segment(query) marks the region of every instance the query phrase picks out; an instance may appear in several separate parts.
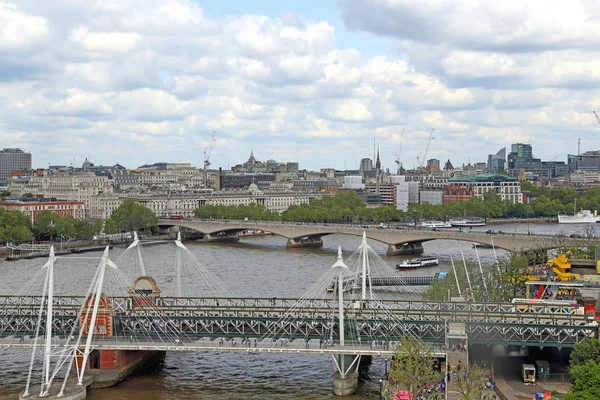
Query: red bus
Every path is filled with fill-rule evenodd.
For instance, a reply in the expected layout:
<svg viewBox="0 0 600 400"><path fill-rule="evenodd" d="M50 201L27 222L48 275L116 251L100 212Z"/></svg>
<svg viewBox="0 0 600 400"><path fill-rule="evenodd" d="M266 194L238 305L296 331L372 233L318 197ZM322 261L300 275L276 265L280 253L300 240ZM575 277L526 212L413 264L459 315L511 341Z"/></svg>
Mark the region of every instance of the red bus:
<svg viewBox="0 0 600 400"><path fill-rule="evenodd" d="M181 215L173 215L169 217L169 219L178 220L182 220L185 218Z"/></svg>

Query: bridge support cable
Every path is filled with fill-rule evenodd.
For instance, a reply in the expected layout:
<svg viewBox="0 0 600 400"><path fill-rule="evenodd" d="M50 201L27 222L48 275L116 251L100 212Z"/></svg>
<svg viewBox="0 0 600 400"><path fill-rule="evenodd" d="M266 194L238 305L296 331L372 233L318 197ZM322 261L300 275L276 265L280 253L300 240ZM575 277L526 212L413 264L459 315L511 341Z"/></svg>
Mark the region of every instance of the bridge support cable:
<svg viewBox="0 0 600 400"><path fill-rule="evenodd" d="M474 299L474 295L469 274L468 268L467 267L466 262L463 251L461 249L461 254L466 276L467 281L470 293L471 301Z"/></svg>
<svg viewBox="0 0 600 400"><path fill-rule="evenodd" d="M131 277L135 279L139 276L146 276L146 271L142 254L141 243L138 236L137 232L133 230L134 239L132 243L128 247L126 251L133 249L135 249L136 261L136 265L135 276ZM118 263L121 260L117 260ZM137 274L139 270L139 275Z"/></svg>
<svg viewBox="0 0 600 400"><path fill-rule="evenodd" d="M46 386L44 392L47 393L50 387L50 359L52 351L52 337L53 315L53 306L54 301L53 297L54 293L54 263L56 259L54 253L54 249L51 245L49 260L45 267L48 269L48 290L46 322L45 343L43 369L44 377Z"/></svg>
<svg viewBox="0 0 600 400"><path fill-rule="evenodd" d="M179 239L175 241L177 249L177 260L174 283L171 295L178 297L220 297L224 298L231 297L236 297L234 293L206 266L199 261Z"/></svg>
<svg viewBox="0 0 600 400"><path fill-rule="evenodd" d="M31 382L32 373L34 366L35 356L37 352L37 347L43 314L44 304L47 295L50 269L48 268L45 276L42 297L40 301L39 312L36 327L33 346L31 355L29 368L24 395L24 396L28 396ZM41 387L41 391L43 391L44 383L42 380ZM46 264L41 268L44 269L47 264Z"/></svg>
<svg viewBox="0 0 600 400"><path fill-rule="evenodd" d="M459 296L460 297L462 297L462 294L459 281L458 278L457 271L455 267L454 261L452 256L450 256L451 263L455 279L455 283L456 283Z"/></svg>
<svg viewBox="0 0 600 400"><path fill-rule="evenodd" d="M83 331L88 320L89 312L89 307L86 308L86 301L84 300L81 304L77 316L84 315L83 324L80 324L81 318L77 318L71 329L64 346L65 352L61 355L61 359L57 363L51 381L52 381L59 371L62 366L66 363L67 367L58 397L63 395L73 364L75 364L77 368L77 376L80 372L75 359L79 351L79 345L81 342ZM86 299L92 292L96 281L100 272L100 268L96 268L93 276L86 292ZM74 337L75 333L78 333L78 337L74 344L70 342ZM83 313L85 309L85 316Z"/></svg>
<svg viewBox="0 0 600 400"><path fill-rule="evenodd" d="M344 284L345 290L352 293L352 298L356 299L365 300L380 298L397 299L401 297L407 300L420 300L421 296L414 288L407 285L407 281L400 279L404 276L393 267L368 245L365 234L363 232L363 240L359 248L350 255L345 261L346 265L354 272L353 277L345 279Z"/></svg>
<svg viewBox="0 0 600 400"><path fill-rule="evenodd" d="M96 322L100 300L102 295L103 283L107 265L109 265L113 268L117 267L108 258L108 246L105 250L101 260L96 284L95 285L94 305L93 306L91 320L85 344L81 369L78 376L78 385L83 385L83 378L86 368L87 360L89 356L93 337L95 332Z"/></svg>
<svg viewBox="0 0 600 400"><path fill-rule="evenodd" d="M485 293L485 297L488 298L488 292L486 280L484 274L482 267L481 261L479 255L477 246L475 246L475 250L480 273L481 279L483 282Z"/></svg>

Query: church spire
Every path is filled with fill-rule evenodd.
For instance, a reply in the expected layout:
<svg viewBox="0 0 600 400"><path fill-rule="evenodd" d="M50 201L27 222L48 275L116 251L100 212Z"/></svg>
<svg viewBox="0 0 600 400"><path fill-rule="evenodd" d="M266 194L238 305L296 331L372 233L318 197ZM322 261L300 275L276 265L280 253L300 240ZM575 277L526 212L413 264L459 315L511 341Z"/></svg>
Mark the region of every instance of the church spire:
<svg viewBox="0 0 600 400"><path fill-rule="evenodd" d="M379 150L379 146L377 146L377 150L376 167L377 171L379 171L381 170L381 166Z"/></svg>

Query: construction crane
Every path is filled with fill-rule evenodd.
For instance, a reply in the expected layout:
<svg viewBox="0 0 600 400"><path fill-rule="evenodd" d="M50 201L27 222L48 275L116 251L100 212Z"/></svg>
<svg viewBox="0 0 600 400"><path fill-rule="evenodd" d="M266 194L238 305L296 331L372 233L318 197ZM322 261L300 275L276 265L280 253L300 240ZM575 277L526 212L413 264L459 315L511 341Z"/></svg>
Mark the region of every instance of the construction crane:
<svg viewBox="0 0 600 400"><path fill-rule="evenodd" d="M401 140L399 150L396 156L395 162L397 165L397 175L400 175L402 168L401 162L400 158L401 154L403 140L404 128L402 128L401 136Z"/></svg>
<svg viewBox="0 0 600 400"><path fill-rule="evenodd" d="M593 112L594 114L599 124L600 124L600 118L596 112L594 110Z"/></svg>
<svg viewBox="0 0 600 400"><path fill-rule="evenodd" d="M210 160L210 158L214 142L215 142L215 136L216 132L213 132L211 139L210 145L204 150L204 154L203 175L203 184L206 189L207 186L207 168L211 165Z"/></svg>
<svg viewBox="0 0 600 400"><path fill-rule="evenodd" d="M428 141L423 154L423 158L419 161L419 156L418 159L419 167L422 171L424 168L424 162L426 162L427 155L430 145L431 142L433 138L434 129L432 129L429 136Z"/></svg>

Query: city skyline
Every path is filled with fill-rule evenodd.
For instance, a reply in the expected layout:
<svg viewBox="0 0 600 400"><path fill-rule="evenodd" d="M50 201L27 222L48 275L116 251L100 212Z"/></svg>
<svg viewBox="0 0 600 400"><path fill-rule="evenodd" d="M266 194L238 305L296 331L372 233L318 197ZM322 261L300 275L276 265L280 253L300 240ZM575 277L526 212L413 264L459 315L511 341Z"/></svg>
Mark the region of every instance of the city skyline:
<svg viewBox="0 0 600 400"><path fill-rule="evenodd" d="M581 151L597 150L595 138L600 128L591 110L600 110L597 67L600 20L593 7L584 1L560 1L550 8L547 3L510 1L489 5L478 1L417 3L406 1L357 0L288 2L236 1L211 2L174 0L135 4L126 1L96 5L75 1L59 5L28 0L0 2L0 56L5 61L0 69L0 135L5 147L17 147L32 153L33 166L82 164L86 157L97 164L108 165L119 163L130 168L153 162L189 162L201 168L212 134L216 132L210 168L229 168L247 159L252 148L259 160L297 161L302 169L357 169L362 158L372 158L373 138L379 144L382 166L393 171L403 132L401 159L405 168L413 168L424 152L431 129L436 129L426 159L451 160L454 165L486 161L489 154L513 143L532 143L537 159L566 161L567 154L577 154L577 140L581 137Z"/></svg>

